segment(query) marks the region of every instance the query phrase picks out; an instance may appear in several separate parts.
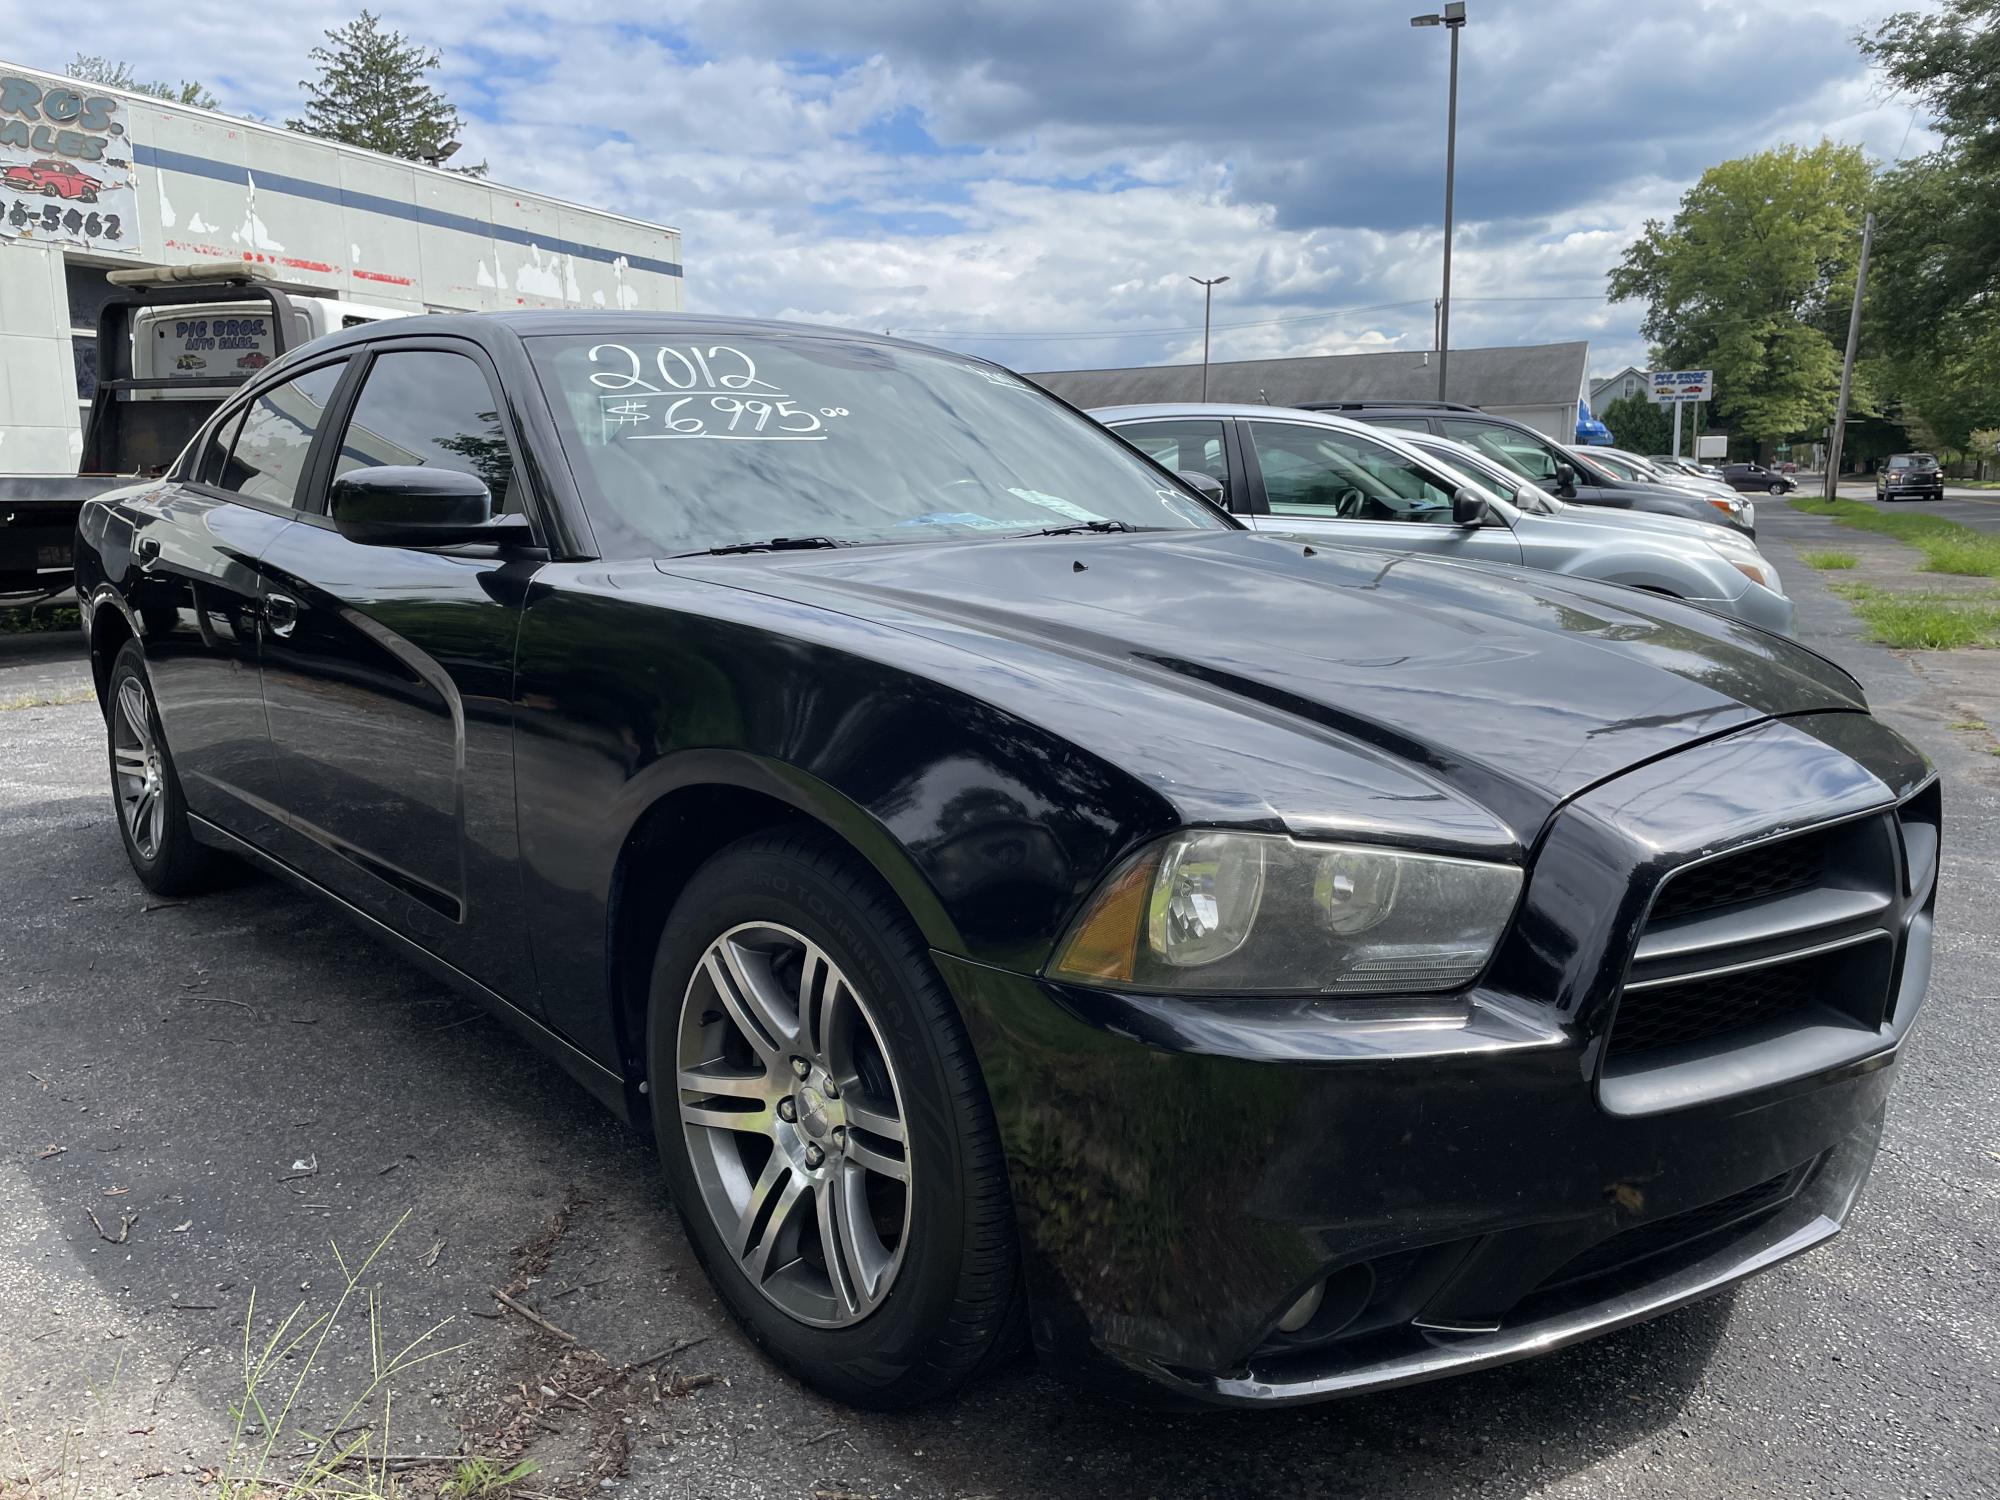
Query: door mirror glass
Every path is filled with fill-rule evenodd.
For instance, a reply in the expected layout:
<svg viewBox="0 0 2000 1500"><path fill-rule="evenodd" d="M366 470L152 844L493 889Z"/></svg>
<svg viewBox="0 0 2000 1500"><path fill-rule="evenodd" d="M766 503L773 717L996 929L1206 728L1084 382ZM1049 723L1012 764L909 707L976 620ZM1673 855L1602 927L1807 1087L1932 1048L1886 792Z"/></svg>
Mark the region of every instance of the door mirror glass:
<svg viewBox="0 0 2000 1500"><path fill-rule="evenodd" d="M481 543L522 543L532 538L524 517L493 517L492 496L483 480L464 471L423 466L372 466L353 470L334 479L329 499L330 516L337 530L348 540L367 545L421 547Z"/></svg>

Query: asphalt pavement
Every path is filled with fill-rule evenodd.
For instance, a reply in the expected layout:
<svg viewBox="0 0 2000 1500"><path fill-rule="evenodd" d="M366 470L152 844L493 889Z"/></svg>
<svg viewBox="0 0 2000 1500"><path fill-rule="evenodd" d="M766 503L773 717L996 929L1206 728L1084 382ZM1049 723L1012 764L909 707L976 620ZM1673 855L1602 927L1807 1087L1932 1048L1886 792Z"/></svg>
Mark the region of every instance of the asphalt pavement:
<svg viewBox="0 0 2000 1500"><path fill-rule="evenodd" d="M1876 500L1873 482L1843 481L1838 490L1839 498L1863 501L1889 512L1933 515L1982 530L2000 532L2000 490L1984 490L1947 485L1942 500L1882 502ZM1816 497L1824 493L1817 475L1801 484L1800 495ZM1765 509L1765 502L1759 501L1760 522Z"/></svg>
<svg viewBox="0 0 2000 1500"><path fill-rule="evenodd" d="M374 1288L382 1347L431 1334L438 1358L393 1377L392 1451L408 1456L532 1447L536 1493L798 1497L1565 1496L1963 1496L2000 1493L2000 762L1991 735L1968 732L1965 701L2000 679L1976 661L1947 690L1906 659L1860 642L1846 608L1788 554L1831 525L1770 505L1759 529L1800 602L1802 634L1861 676L1878 711L1935 757L1946 775L1948 822L1932 998L1902 1061L1882 1157L1850 1230L1830 1246L1717 1300L1589 1345L1492 1373L1300 1411L1161 1415L1084 1400L1026 1362L951 1401L898 1417L857 1414L821 1400L765 1365L721 1314L664 1200L649 1145L479 1012L305 897L259 876L185 904L150 900L126 868L106 787L102 726L73 647L0 637L0 703L55 702L0 710L0 1494L22 1469L72 1476L29 1493L188 1495L226 1459L243 1393L246 1322L253 1356L296 1304L312 1319L335 1305L347 1266L391 1236L358 1285ZM293 1424L331 1430L375 1369L366 1308L352 1298L300 1388ZM262 1383L268 1410L305 1362L297 1352ZM506 1308L503 1290L573 1342Z"/></svg>

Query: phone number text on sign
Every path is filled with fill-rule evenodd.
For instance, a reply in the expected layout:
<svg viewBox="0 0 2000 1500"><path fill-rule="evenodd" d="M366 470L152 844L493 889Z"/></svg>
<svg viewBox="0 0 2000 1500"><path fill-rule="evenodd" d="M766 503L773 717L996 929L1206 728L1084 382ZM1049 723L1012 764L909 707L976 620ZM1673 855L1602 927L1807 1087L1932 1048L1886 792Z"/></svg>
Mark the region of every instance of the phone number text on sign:
<svg viewBox="0 0 2000 1500"><path fill-rule="evenodd" d="M735 346L658 346L650 360L623 344L599 344L588 350L591 363L603 366L588 377L598 393L603 439L704 439L758 441L824 441L830 435L825 422L849 416L847 408L836 406L810 407L758 376L754 359Z"/></svg>

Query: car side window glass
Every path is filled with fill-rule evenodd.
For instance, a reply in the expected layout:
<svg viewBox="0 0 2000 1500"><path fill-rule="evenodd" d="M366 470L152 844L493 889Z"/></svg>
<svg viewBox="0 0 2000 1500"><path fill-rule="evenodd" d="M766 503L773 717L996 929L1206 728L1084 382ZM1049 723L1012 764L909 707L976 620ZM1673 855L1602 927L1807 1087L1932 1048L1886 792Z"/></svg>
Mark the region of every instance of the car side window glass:
<svg viewBox="0 0 2000 1500"><path fill-rule="evenodd" d="M1548 446L1515 428L1501 424L1458 418L1446 418L1443 423L1445 435L1472 446L1514 472L1538 483L1552 483L1557 477L1558 460Z"/></svg>
<svg viewBox="0 0 2000 1500"><path fill-rule="evenodd" d="M1252 421L1248 426L1263 476L1268 509L1272 514L1380 521L1451 522L1451 495L1431 481L1414 462L1387 446L1339 430L1294 424Z"/></svg>
<svg viewBox="0 0 2000 1500"><path fill-rule="evenodd" d="M1177 420L1133 424L1117 427L1118 434L1168 470L1207 473L1228 489L1228 473L1223 424L1218 420Z"/></svg>
<svg viewBox="0 0 2000 1500"><path fill-rule="evenodd" d="M221 485L231 449L242 420L242 409L233 409L224 414L209 433L187 477L194 482L211 485Z"/></svg>
<svg viewBox="0 0 2000 1500"><path fill-rule="evenodd" d="M492 496L494 513L520 513L522 505L514 479L515 459L499 417L499 404L480 365L466 355L434 350L405 350L383 353L371 365L344 433L334 466L334 477L370 466L425 466L456 470L482 479Z"/></svg>
<svg viewBox="0 0 2000 1500"><path fill-rule="evenodd" d="M250 402L232 444L228 460L211 483L247 498L291 506L296 505L314 435L345 369L345 360L313 368L264 392Z"/></svg>

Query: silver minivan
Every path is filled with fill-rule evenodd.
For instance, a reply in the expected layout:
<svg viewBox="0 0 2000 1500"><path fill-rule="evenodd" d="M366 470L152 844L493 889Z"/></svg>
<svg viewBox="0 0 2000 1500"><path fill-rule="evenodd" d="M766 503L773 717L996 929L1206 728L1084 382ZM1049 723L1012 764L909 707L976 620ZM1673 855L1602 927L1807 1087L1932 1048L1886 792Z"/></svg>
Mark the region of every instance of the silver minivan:
<svg viewBox="0 0 2000 1500"><path fill-rule="evenodd" d="M1528 567L1635 587L1698 604L1769 630L1790 634L1794 611L1775 569L1747 538L1696 522L1594 507L1568 506L1472 453L1444 454L1431 445L1447 441L1362 424L1339 416L1264 406L1189 403L1101 408L1090 414L1169 469L1213 478L1232 512L1256 529L1345 541L1358 546Z"/></svg>

